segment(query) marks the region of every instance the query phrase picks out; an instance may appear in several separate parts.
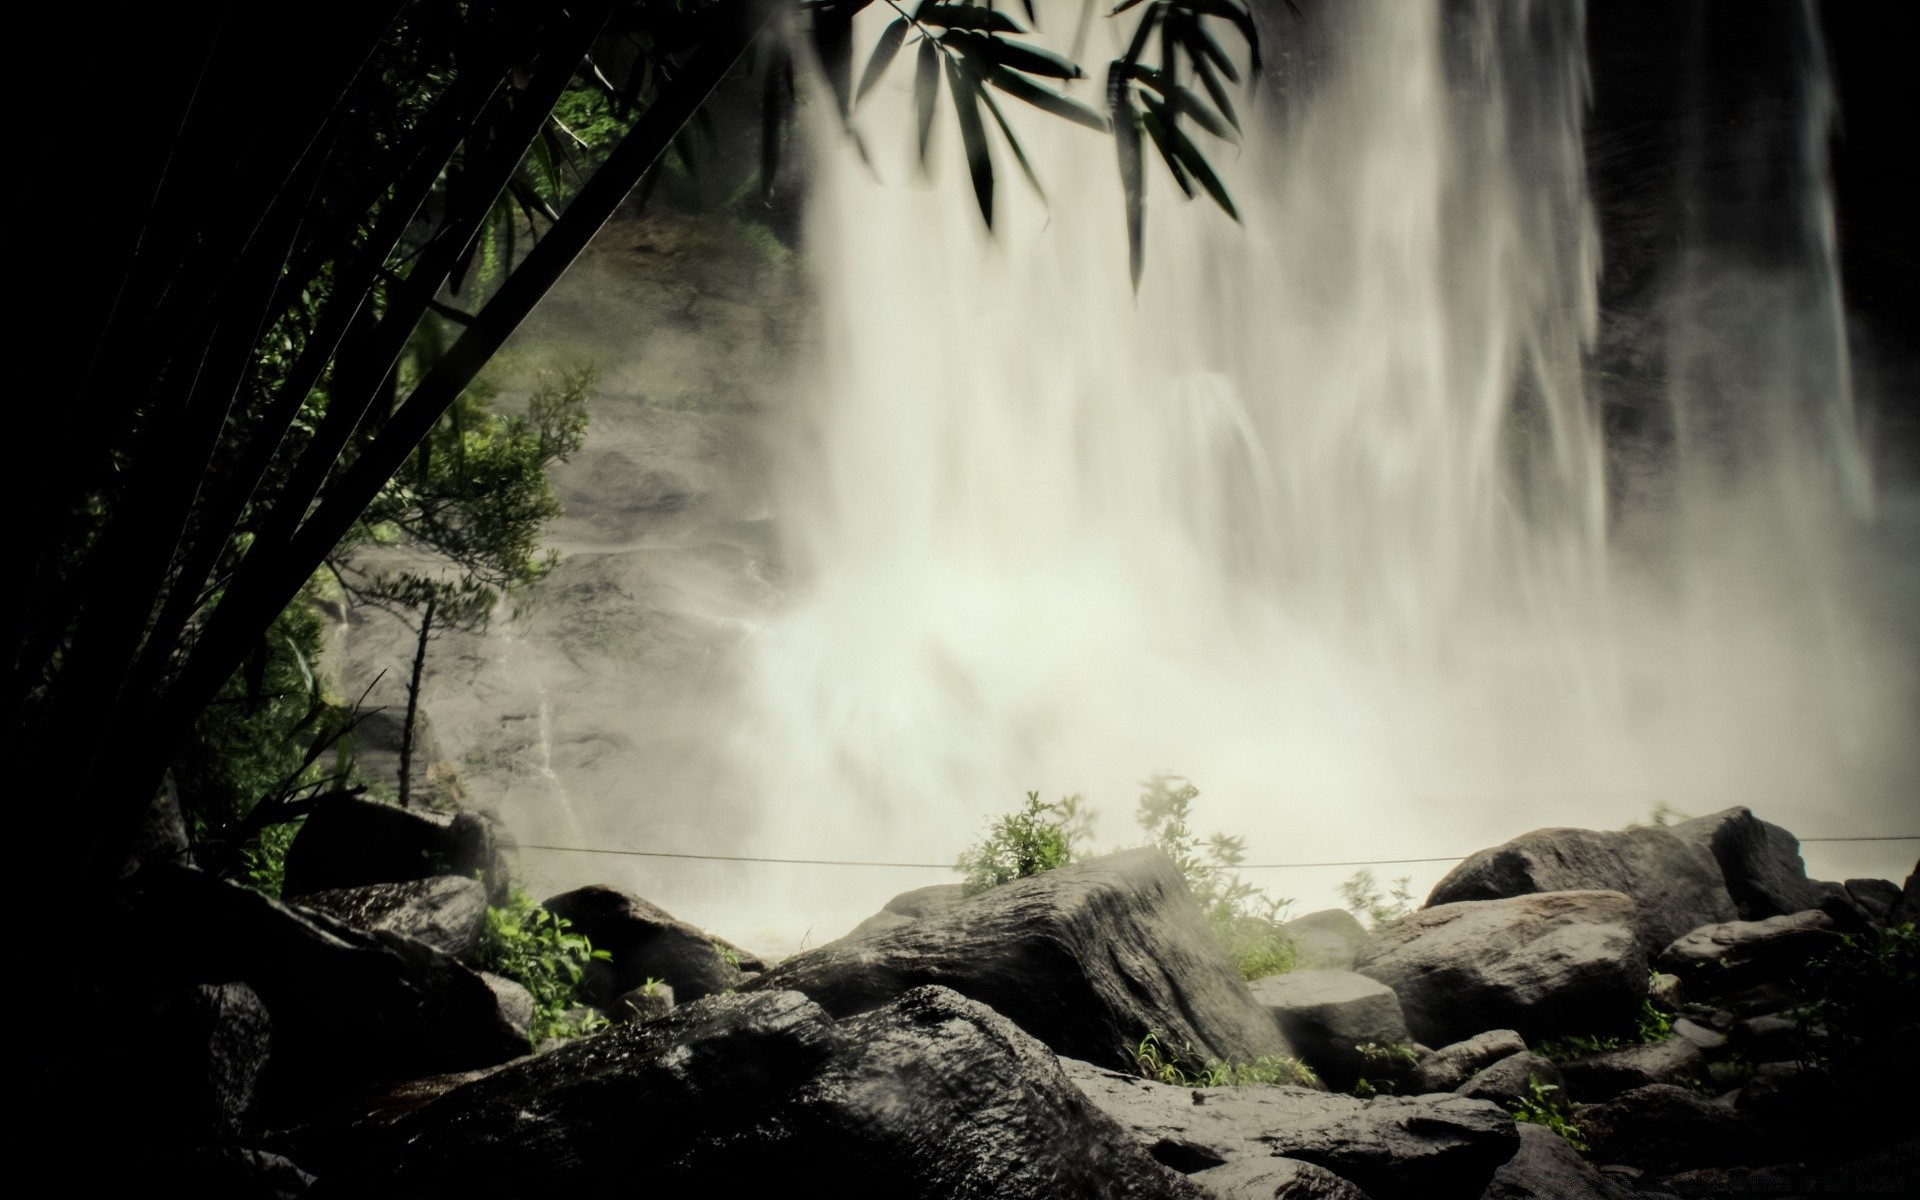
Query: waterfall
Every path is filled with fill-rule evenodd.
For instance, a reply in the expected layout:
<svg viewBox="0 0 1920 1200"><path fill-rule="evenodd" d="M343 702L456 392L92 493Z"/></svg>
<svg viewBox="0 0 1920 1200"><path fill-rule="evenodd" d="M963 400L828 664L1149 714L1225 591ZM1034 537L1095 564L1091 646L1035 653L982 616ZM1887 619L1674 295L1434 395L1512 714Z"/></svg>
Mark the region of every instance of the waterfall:
<svg viewBox="0 0 1920 1200"><path fill-rule="evenodd" d="M1669 504L1621 501L1589 371L1600 255L1581 136L1590 94L1580 3L1357 0L1271 18L1269 75L1247 112L1246 145L1211 149L1245 221L1183 198L1150 162L1146 277L1134 295L1110 140L1006 103L1047 194L1043 203L1001 153L999 227L988 236L974 210L949 113L937 131L931 180L912 162L910 70L899 68L857 114L872 166L821 119L809 246L823 290L824 351L779 467L786 604L755 632L737 756L758 773L763 818L747 835L763 853L947 860L1026 791L1084 792L1103 816L1096 841L1126 843L1136 782L1158 770L1195 780L1198 825L1246 835L1256 862L1460 854L1542 824L1621 825L1661 802L1698 811L1745 802L1790 825L1845 800L1913 794L1912 680L1881 673L1835 556L1872 497L1851 412L1823 151L1831 99L1811 24L1795 117L1801 166L1785 204L1804 242L1765 270L1698 244L1676 263L1663 314L1675 448L1659 467ZM1322 897L1337 871L1259 877L1279 893ZM1102 66L1118 29L1099 21L1085 59ZM805 878L810 913L833 886Z"/></svg>

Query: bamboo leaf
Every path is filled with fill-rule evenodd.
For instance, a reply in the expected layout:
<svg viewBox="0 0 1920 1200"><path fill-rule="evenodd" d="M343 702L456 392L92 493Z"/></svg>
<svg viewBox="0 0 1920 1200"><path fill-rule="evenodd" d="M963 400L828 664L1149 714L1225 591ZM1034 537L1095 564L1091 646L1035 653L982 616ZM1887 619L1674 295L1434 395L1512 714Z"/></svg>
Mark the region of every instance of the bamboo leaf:
<svg viewBox="0 0 1920 1200"><path fill-rule="evenodd" d="M1143 15L1126 52L1121 61L1130 64L1136 62L1145 48L1152 31L1165 14L1166 8L1166 0L1155 0L1152 6Z"/></svg>
<svg viewBox="0 0 1920 1200"><path fill-rule="evenodd" d="M1178 160L1198 183L1233 220L1239 223L1240 217L1226 189L1205 157L1186 135L1176 127L1166 130L1169 147Z"/></svg>
<svg viewBox="0 0 1920 1200"><path fill-rule="evenodd" d="M1237 132L1241 126L1227 90L1210 62L1203 58L1195 57L1192 61L1196 74L1220 113Z"/></svg>
<svg viewBox="0 0 1920 1200"><path fill-rule="evenodd" d="M949 59L946 64L949 84L959 123L975 194L985 223L991 230L993 223L993 173L986 133L979 113L980 83L962 64Z"/></svg>
<svg viewBox="0 0 1920 1200"><path fill-rule="evenodd" d="M963 31L954 31L942 36L940 40L943 45L960 50L971 57L1000 65L1028 74L1069 80L1083 78L1085 74L1078 65L1065 57L1043 48L1007 41L999 37Z"/></svg>
<svg viewBox="0 0 1920 1200"><path fill-rule="evenodd" d="M1180 158L1174 151L1174 138L1181 136L1176 129L1170 129L1165 105L1148 98L1146 102L1147 110L1142 119L1142 124L1155 145L1176 182L1189 199L1197 195L1195 186Z"/></svg>
<svg viewBox="0 0 1920 1200"><path fill-rule="evenodd" d="M941 28L976 30L1009 33L1025 33L1024 29L1005 14L985 7L950 3L922 4L915 17L922 24Z"/></svg>
<svg viewBox="0 0 1920 1200"><path fill-rule="evenodd" d="M763 82L760 174L762 202L770 202L780 163L782 133L788 125L791 111L791 58L781 49L766 65Z"/></svg>
<svg viewBox="0 0 1920 1200"><path fill-rule="evenodd" d="M1239 139L1233 127L1199 99L1193 92L1175 82L1166 71L1134 63L1129 69L1130 75L1163 96L1170 111L1169 116L1175 118L1182 114L1190 115L1210 133L1225 140L1237 143ZM1169 127L1178 121L1168 120Z"/></svg>
<svg viewBox="0 0 1920 1200"><path fill-rule="evenodd" d="M843 121L850 117L852 102L851 60L852 50L852 10L822 7L815 10L813 33L816 51Z"/></svg>
<svg viewBox="0 0 1920 1200"><path fill-rule="evenodd" d="M895 20L888 25L876 43L864 71L855 95L856 104L868 94L879 82L903 45L911 23L903 17Z"/></svg>
<svg viewBox="0 0 1920 1200"><path fill-rule="evenodd" d="M934 42L922 41L918 56L915 84L915 101L919 159L923 168L926 164L932 127L936 109L940 83L939 54Z"/></svg>
<svg viewBox="0 0 1920 1200"><path fill-rule="evenodd" d="M1130 83L1122 63L1116 62L1108 71L1107 96L1125 201L1131 283L1137 293L1143 269L1144 187L1139 129L1136 123Z"/></svg>
<svg viewBox="0 0 1920 1200"><path fill-rule="evenodd" d="M1004 114L989 91L981 88L979 95L998 125L1016 161L1027 180L1045 205L1047 201L1046 193Z"/></svg>
<svg viewBox="0 0 1920 1200"><path fill-rule="evenodd" d="M1248 46L1253 70L1256 78L1260 70L1261 58L1257 28L1249 11L1236 0L1181 0L1185 6L1196 13L1213 16L1228 20L1237 26Z"/></svg>
<svg viewBox="0 0 1920 1200"><path fill-rule="evenodd" d="M1029 104L1102 133L1110 129L1108 119L1091 107L995 64L983 64L980 71L987 81L1008 94Z"/></svg>

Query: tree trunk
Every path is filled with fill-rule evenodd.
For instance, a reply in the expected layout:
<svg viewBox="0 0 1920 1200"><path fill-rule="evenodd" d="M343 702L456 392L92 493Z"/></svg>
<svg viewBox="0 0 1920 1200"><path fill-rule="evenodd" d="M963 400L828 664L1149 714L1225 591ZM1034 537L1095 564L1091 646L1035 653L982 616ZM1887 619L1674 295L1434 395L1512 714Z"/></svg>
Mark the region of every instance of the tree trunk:
<svg viewBox="0 0 1920 1200"><path fill-rule="evenodd" d="M422 678L438 596L429 594L419 629L416 651L407 688L407 705L401 744L398 793L400 806L405 808L410 806L412 758Z"/></svg>

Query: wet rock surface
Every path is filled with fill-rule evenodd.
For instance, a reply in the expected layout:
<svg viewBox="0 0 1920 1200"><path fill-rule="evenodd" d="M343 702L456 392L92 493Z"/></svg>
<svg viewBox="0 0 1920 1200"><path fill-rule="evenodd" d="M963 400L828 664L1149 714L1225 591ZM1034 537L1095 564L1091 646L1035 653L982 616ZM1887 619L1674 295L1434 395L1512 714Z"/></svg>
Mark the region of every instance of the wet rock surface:
<svg viewBox="0 0 1920 1200"><path fill-rule="evenodd" d="M283 895L293 899L311 893L428 879L437 876L481 877L491 903L505 900L509 872L497 839L487 820L469 811L446 815L415 808L405 809L361 797L337 796L315 806L286 852Z"/></svg>
<svg viewBox="0 0 1920 1200"><path fill-rule="evenodd" d="M941 914L802 954L775 967L752 985L754 989L801 991L839 1017L867 1011L921 985L945 986L989 1006L1058 1052L1116 1067L1129 1063L1129 1050L1151 1031L1169 1048L1199 1057L1244 1061L1289 1053L1289 1045L1212 936L1174 865L1157 850L1133 850L1096 858L1002 885Z"/></svg>
<svg viewBox="0 0 1920 1200"><path fill-rule="evenodd" d="M456 876L438 876L409 882L379 884L303 894L292 905L298 909L317 912L365 932L386 931L406 936L462 960L474 952L486 930L487 893L483 885L474 879Z"/></svg>
<svg viewBox="0 0 1920 1200"><path fill-rule="evenodd" d="M1615 891L1575 891L1451 903L1423 909L1376 931L1354 968L1390 986L1399 997L1413 1035L1428 1045L1443 1045L1491 1028L1513 1028L1529 1039L1620 1030L1632 1026L1648 987L1647 959L1633 933L1634 900Z"/></svg>
<svg viewBox="0 0 1920 1200"><path fill-rule="evenodd" d="M1719 865L1728 892L1741 920L1756 920L1803 911L1819 904L1819 891L1806 874L1797 838L1784 828L1759 819L1743 805L1680 823L1671 828L1674 837L1708 851Z"/></svg>
<svg viewBox="0 0 1920 1200"><path fill-rule="evenodd" d="M1421 1059L1411 1081L1412 1089L1419 1092L1450 1092L1463 1084L1475 1073L1505 1058L1527 1051L1527 1042L1518 1032L1508 1029L1491 1029L1462 1040L1445 1045Z"/></svg>
<svg viewBox="0 0 1920 1200"><path fill-rule="evenodd" d="M1542 1055L1524 1051L1499 1060L1479 1071L1454 1090L1457 1095L1489 1101L1509 1110L1516 1102L1533 1097L1535 1084L1564 1091L1567 1083L1559 1065Z"/></svg>
<svg viewBox="0 0 1920 1200"><path fill-rule="evenodd" d="M584 1000L611 1011L619 997L656 979L671 987L677 1000L688 1002L741 985L741 970L728 960L721 944L704 931L640 897L607 886L593 885L549 898L542 907L572 924L572 932L585 935L596 949L609 952L611 960L589 963L581 986Z"/></svg>
<svg viewBox="0 0 1920 1200"><path fill-rule="evenodd" d="M1561 1136L1536 1124L1519 1124L1520 1145L1514 1156L1495 1171L1494 1176L1483 1196L1483 1200L1633 1200L1630 1191L1606 1178Z"/></svg>
<svg viewBox="0 0 1920 1200"><path fill-rule="evenodd" d="M1840 935L1830 917L1820 911L1805 911L1753 921L1738 921L1702 926L1675 940L1659 954L1659 966L1686 979L1706 980L1719 992L1779 981L1810 959L1839 945Z"/></svg>
<svg viewBox="0 0 1920 1200"><path fill-rule="evenodd" d="M1594 1102L1610 1099L1625 1092L1651 1084L1673 1084L1683 1086L1709 1076L1708 1063L1701 1051L1688 1039L1672 1037L1653 1043L1629 1046L1571 1060L1560 1065L1567 1094L1577 1101Z"/></svg>
<svg viewBox="0 0 1920 1200"><path fill-rule="evenodd" d="M1270 1011L1297 1054L1334 1089L1346 1090L1369 1069L1368 1058L1360 1047L1368 1045L1384 1047L1404 1044L1410 1039L1398 999L1390 988L1374 979L1350 971L1305 969L1252 981L1250 988L1255 999Z"/></svg>

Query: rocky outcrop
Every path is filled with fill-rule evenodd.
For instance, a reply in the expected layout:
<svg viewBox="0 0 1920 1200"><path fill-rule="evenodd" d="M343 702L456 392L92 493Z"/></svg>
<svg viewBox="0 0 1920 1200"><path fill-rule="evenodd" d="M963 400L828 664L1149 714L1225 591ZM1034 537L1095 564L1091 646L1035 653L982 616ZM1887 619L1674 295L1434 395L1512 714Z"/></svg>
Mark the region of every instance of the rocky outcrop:
<svg viewBox="0 0 1920 1200"><path fill-rule="evenodd" d="M1633 898L1632 924L1644 950L1650 956L1682 934L1701 925L1733 919L1737 915L1716 857L1705 847L1656 827L1613 831L1553 828L1534 831L1494 848L1470 855L1437 883L1425 903L1429 909L1458 902L1496 900L1531 894L1576 891L1615 891Z"/></svg>
<svg viewBox="0 0 1920 1200"><path fill-rule="evenodd" d="M1596 1168L1580 1156L1563 1137L1538 1124L1520 1124L1520 1146L1514 1157L1497 1169L1481 1200L1632 1200L1625 1189L1604 1178Z"/></svg>
<svg viewBox="0 0 1920 1200"><path fill-rule="evenodd" d="M1518 1137L1511 1117L1493 1104L1451 1096L1381 1097L1370 1100L1276 1085L1192 1089L1153 1082L1086 1063L1062 1060L1062 1066L1088 1096L1161 1160L1199 1171L1277 1156L1312 1163L1345 1178L1374 1200L1469 1200L1480 1195L1496 1168L1515 1152Z"/></svg>
<svg viewBox="0 0 1920 1200"><path fill-rule="evenodd" d="M741 974L710 935L642 898L604 885L592 885L549 898L542 907L571 924L573 932L585 935L596 950L608 951L611 960L589 962L581 984L581 998L601 1009L614 1009L617 998L656 978L671 987L678 1001L687 1002L734 988L742 982Z"/></svg>
<svg viewBox="0 0 1920 1200"><path fill-rule="evenodd" d="M1567 1094L1576 1101L1593 1102L1608 1100L1625 1092L1652 1084L1669 1084L1685 1086L1708 1077L1708 1063L1700 1050L1684 1037L1670 1037L1662 1040L1584 1056L1560 1064Z"/></svg>
<svg viewBox="0 0 1920 1200"><path fill-rule="evenodd" d="M1432 1052L1421 1059L1410 1082L1413 1091L1429 1093L1454 1091L1477 1072L1501 1060L1528 1051L1527 1042L1518 1032L1508 1029L1495 1029L1480 1033Z"/></svg>
<svg viewBox="0 0 1920 1200"><path fill-rule="evenodd" d="M1754 921L1734 921L1697 928L1667 946L1657 959L1661 968L1722 993L1787 977L1812 958L1837 946L1841 938L1830 917L1820 911L1806 911Z"/></svg>
<svg viewBox="0 0 1920 1200"><path fill-rule="evenodd" d="M386 931L411 938L462 960L472 953L486 932L487 893L476 879L454 876L438 876L424 879L302 894L293 906L302 910L319 913L365 932Z"/></svg>
<svg viewBox="0 0 1920 1200"><path fill-rule="evenodd" d="M567 1195L582 1200L685 1189L743 1194L791 1190L798 1179L828 1179L832 1195L864 1200L907 1196L969 1200L1083 1197L1105 1200L1199 1200L1205 1193L1149 1156L1080 1094L1045 1049L996 1014L945 989L924 988L837 1026L819 1006L793 991L710 997L666 1017L589 1038L468 1082L393 1123L379 1135L383 1151L325 1177L328 1194L448 1197L482 1194Z"/></svg>
<svg viewBox="0 0 1920 1200"><path fill-rule="evenodd" d="M867 1011L923 984L945 986L987 1005L1060 1053L1119 1067L1130 1062L1129 1050L1152 1031L1172 1051L1243 1061L1290 1051L1267 1011L1257 1003L1210 931L1174 865L1156 849L1107 855L1001 885L945 912L863 937L841 940L785 961L750 986L755 989L801 991L838 1017Z"/></svg>
<svg viewBox="0 0 1920 1200"><path fill-rule="evenodd" d="M1552 1060L1528 1050L1501 1059L1479 1071L1454 1090L1457 1095L1488 1101L1510 1110L1517 1101L1534 1099L1535 1084L1543 1087L1564 1090L1565 1082L1560 1067Z"/></svg>
<svg viewBox="0 0 1920 1200"><path fill-rule="evenodd" d="M1409 1036L1398 998L1390 988L1374 979L1350 971L1305 969L1260 979L1249 985L1255 999L1272 1013L1295 1052L1332 1088L1346 1091L1366 1072L1369 1062L1359 1047L1370 1044L1383 1047L1407 1043Z"/></svg>
<svg viewBox="0 0 1920 1200"><path fill-rule="evenodd" d="M315 806L286 852L283 894L290 898L318 892L418 880L445 875L480 878L492 903L504 903L509 874L493 829L481 816L466 812L448 815L415 808L405 809L354 796L336 796Z"/></svg>
<svg viewBox="0 0 1920 1200"><path fill-rule="evenodd" d="M1700 1167L1746 1163L1760 1148L1755 1127L1732 1109L1675 1084L1653 1084L1628 1091L1605 1103L1576 1106L1572 1116L1590 1147L1590 1157L1596 1162L1625 1164L1646 1171L1665 1173Z"/></svg>
<svg viewBox="0 0 1920 1200"><path fill-rule="evenodd" d="M1283 923L1282 930L1294 947L1297 966L1303 969L1349 969L1367 941L1367 931L1351 913L1343 909L1328 909L1313 912Z"/></svg>
<svg viewBox="0 0 1920 1200"><path fill-rule="evenodd" d="M1647 961L1633 932L1634 901L1617 891L1573 891L1444 904L1424 909L1378 930L1354 968L1390 986L1399 997L1412 1033L1424 1044L1443 1045L1492 1028L1512 1028L1528 1039L1629 1029L1647 992Z"/></svg>
<svg viewBox="0 0 1920 1200"><path fill-rule="evenodd" d="M1675 838L1708 851L1719 865L1727 890L1741 920L1758 920L1802 911L1816 906L1820 899L1819 889L1807 878L1797 838L1784 828L1758 819L1747 807L1736 807L1671 826ZM1722 917L1697 920L1696 925L1729 919Z"/></svg>
<svg viewBox="0 0 1920 1200"><path fill-rule="evenodd" d="M943 915L964 901L963 886L959 884L941 884L911 890L894 897L879 911L854 928L847 937L859 937L893 928L931 916Z"/></svg>

